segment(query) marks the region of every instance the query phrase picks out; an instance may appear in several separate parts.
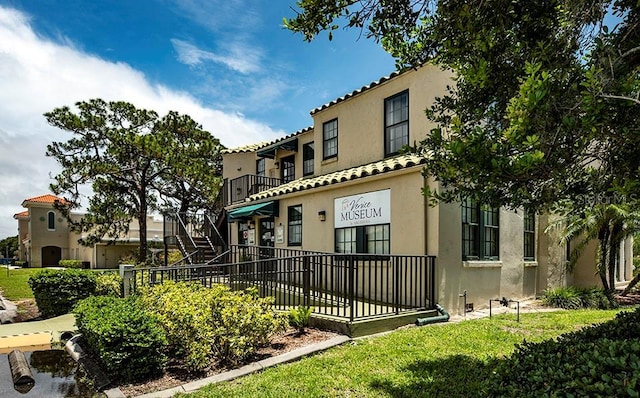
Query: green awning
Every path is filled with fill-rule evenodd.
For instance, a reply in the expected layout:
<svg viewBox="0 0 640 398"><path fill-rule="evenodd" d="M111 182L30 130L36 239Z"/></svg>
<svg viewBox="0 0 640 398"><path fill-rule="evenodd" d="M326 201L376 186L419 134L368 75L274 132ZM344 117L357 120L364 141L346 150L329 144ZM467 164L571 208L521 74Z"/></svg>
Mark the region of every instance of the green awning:
<svg viewBox="0 0 640 398"><path fill-rule="evenodd" d="M245 206L238 208L234 209L228 212L228 217L229 221L256 216L278 216L278 201L271 201Z"/></svg>

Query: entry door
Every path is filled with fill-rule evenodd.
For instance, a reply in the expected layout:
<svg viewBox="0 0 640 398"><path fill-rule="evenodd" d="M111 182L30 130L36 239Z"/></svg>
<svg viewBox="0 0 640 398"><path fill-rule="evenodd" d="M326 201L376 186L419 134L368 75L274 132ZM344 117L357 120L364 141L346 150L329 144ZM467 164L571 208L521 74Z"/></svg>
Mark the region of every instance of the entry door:
<svg viewBox="0 0 640 398"><path fill-rule="evenodd" d="M260 226L259 231L260 235L259 244L261 246L270 247L274 247L274 230L275 224L273 218L260 218Z"/></svg>

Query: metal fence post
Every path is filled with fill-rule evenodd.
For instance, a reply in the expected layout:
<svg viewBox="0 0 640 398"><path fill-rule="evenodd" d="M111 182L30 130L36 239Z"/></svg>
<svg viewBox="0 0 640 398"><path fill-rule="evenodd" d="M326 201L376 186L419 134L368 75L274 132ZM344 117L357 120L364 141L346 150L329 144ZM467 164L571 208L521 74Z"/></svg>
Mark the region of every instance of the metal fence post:
<svg viewBox="0 0 640 398"><path fill-rule="evenodd" d="M131 281L135 282L135 273L133 264L120 264L119 269L122 280L123 285L122 286L123 292L122 290L123 297L129 297L134 289L134 287Z"/></svg>
<svg viewBox="0 0 640 398"><path fill-rule="evenodd" d="M310 268L311 270L310 263L310 255L304 255L303 258L303 286L304 304L305 308L310 306Z"/></svg>
<svg viewBox="0 0 640 398"><path fill-rule="evenodd" d="M355 260L354 262L355 257L351 254L348 258L347 267L348 265L348 290L349 310L350 308L349 314L349 318L352 323L354 321L355 297Z"/></svg>

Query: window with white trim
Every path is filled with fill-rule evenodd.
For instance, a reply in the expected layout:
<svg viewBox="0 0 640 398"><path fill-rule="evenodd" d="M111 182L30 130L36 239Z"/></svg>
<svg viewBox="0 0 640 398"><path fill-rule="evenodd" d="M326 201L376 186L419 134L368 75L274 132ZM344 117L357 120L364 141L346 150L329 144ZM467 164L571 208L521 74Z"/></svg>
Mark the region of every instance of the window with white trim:
<svg viewBox="0 0 640 398"><path fill-rule="evenodd" d="M524 223L524 260L533 261L535 260L535 213L529 210L525 210L523 219Z"/></svg>
<svg viewBox="0 0 640 398"><path fill-rule="evenodd" d="M53 211L49 211L47 216L48 230L55 230L55 214Z"/></svg>

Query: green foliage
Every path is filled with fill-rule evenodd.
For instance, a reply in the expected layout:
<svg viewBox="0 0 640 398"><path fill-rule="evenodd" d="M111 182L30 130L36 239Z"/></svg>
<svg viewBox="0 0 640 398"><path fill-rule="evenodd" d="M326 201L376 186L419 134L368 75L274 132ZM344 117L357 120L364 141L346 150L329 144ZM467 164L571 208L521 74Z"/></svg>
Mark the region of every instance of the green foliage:
<svg viewBox="0 0 640 398"><path fill-rule="evenodd" d="M18 235L12 236L4 238L5 239L0 240L0 258L5 258L3 257L11 258L17 255L18 245L19 244L18 239Z"/></svg>
<svg viewBox="0 0 640 398"><path fill-rule="evenodd" d="M43 317L48 318L66 314L69 313L75 304L95 293L96 287L96 276L92 271L74 269L58 270L44 269L31 276L28 281L29 286L33 292L34 297L39 310Z"/></svg>
<svg viewBox="0 0 640 398"><path fill-rule="evenodd" d="M67 268L82 268L82 261L80 260L67 259L63 260L60 260L58 264L59 266Z"/></svg>
<svg viewBox="0 0 640 398"><path fill-rule="evenodd" d="M136 297L132 297L125 299L106 296L93 296L78 303L74 310L77 326L90 347L99 357L111 377L125 382L140 380L161 374L166 363L165 348L167 341L163 330L159 322L154 315L143 307Z"/></svg>
<svg viewBox="0 0 640 398"><path fill-rule="evenodd" d="M538 397L543 396L604 397L615 396L638 397L640 388L640 330L637 326L640 321L640 308L632 312L621 313L614 320L560 336L557 340L548 340L538 343L524 343L517 346L513 355L500 363L488 381L486 395L493 397Z"/></svg>
<svg viewBox="0 0 640 398"><path fill-rule="evenodd" d="M543 293L542 300L545 305L558 308L569 309L591 308L596 309L608 309L617 308L617 302L613 299L609 299L603 290L597 287L587 288L565 287L557 287L559 288L548 289Z"/></svg>
<svg viewBox="0 0 640 398"><path fill-rule="evenodd" d="M122 279L118 272L104 272L96 274L96 287L95 294L99 295L117 297L121 297L122 293Z"/></svg>
<svg viewBox="0 0 640 398"><path fill-rule="evenodd" d="M309 325L310 318L313 311L313 307L303 306L298 306L297 308L293 308L289 310L288 315L288 319L289 325L301 331Z"/></svg>
<svg viewBox="0 0 640 398"><path fill-rule="evenodd" d="M363 30L395 58L399 70L433 64L454 72L455 80L427 111L427 118L437 126L417 148L426 158L426 174L436 178L441 188L425 190L433 199L451 202L471 197L494 207L501 205L541 210L565 198L578 203L619 200L616 193L637 196L640 139L638 117L640 82L636 55L640 40L639 30L640 13L636 1L587 1L554 0L527 2L505 0L475 1L367 1L298 0L294 18L285 19L285 26L311 40L322 31L334 32L340 25Z"/></svg>
<svg viewBox="0 0 640 398"><path fill-rule="evenodd" d="M169 343L169 355L173 357L183 357L188 368L192 371L201 371L208 367L213 355L211 342L213 335L213 329L210 306L214 297L227 291L221 286L215 286L209 289L197 283L177 283L168 281L163 284L142 288L141 300L148 309L155 313L166 333Z"/></svg>
<svg viewBox="0 0 640 398"><path fill-rule="evenodd" d="M211 302L213 333L213 347L217 357L224 361L235 364L251 355L262 345L266 344L270 336L283 330L287 322L286 316L275 311L272 306L274 301L273 297L260 298L256 288L250 288L242 292L229 292L218 296Z"/></svg>
<svg viewBox="0 0 640 398"><path fill-rule="evenodd" d="M235 364L254 353L259 347L267 342L270 336L284 329L287 320L272 308L273 298L260 298L255 289L242 292L233 292L227 287L219 284L206 289L199 284L166 282L160 285L142 289L141 300L149 310L154 312L162 324L170 342L169 354L184 357L190 371L200 371L206 369L214 359Z"/></svg>
<svg viewBox="0 0 640 398"><path fill-rule="evenodd" d="M87 235L79 242L90 246L106 236L116 237L128 231L131 221L137 218L140 234L138 262L145 262L147 254L147 213L159 207L159 197L164 201L165 206L178 206L185 211L193 207L202 207L211 203L219 188L220 179L221 145L216 139L188 116L172 112L160 118L156 112L138 108L126 102L107 102L97 99L76 103L77 113L66 106L46 113L45 117L50 125L72 133L73 137L65 142L54 142L47 147L46 155L54 158L62 167L61 173L57 175L51 189L56 195L66 195L66 202L55 205L65 216L72 230ZM71 218L70 211L80 205L79 186L90 185L94 194L89 199L87 213L78 221Z"/></svg>
<svg viewBox="0 0 640 398"><path fill-rule="evenodd" d="M287 365L270 368L242 378L239 382L212 384L193 393L179 395L184 398L243 397L290 397L454 397L477 398L483 397L483 391L500 358L508 356L514 351L514 345L524 340L540 342L591 324L608 321L615 316L615 311L582 310L578 311L566 311L523 313L518 323L513 315L508 315L457 323L446 323L433 326L400 329L390 333L354 340L349 343Z"/></svg>

